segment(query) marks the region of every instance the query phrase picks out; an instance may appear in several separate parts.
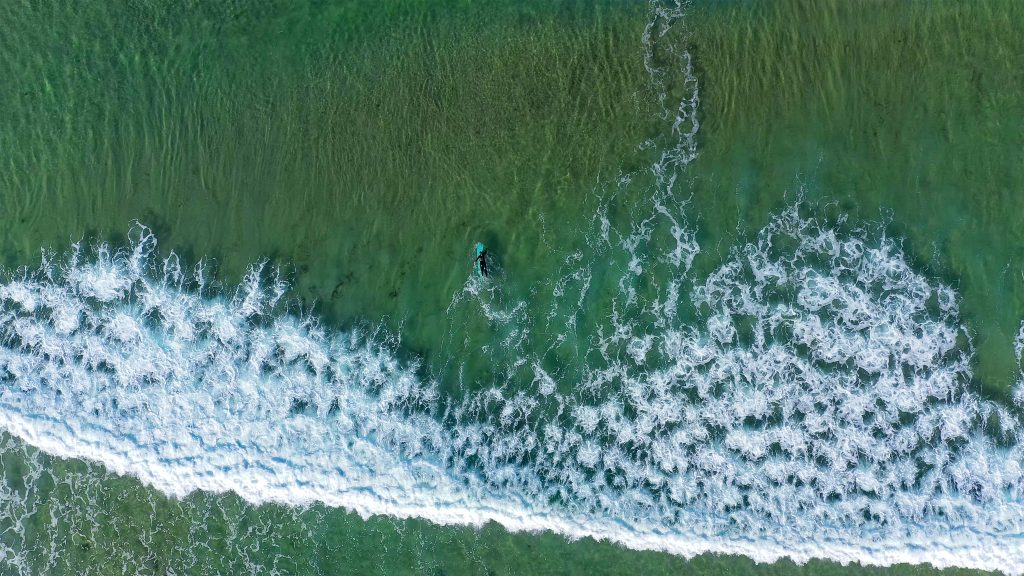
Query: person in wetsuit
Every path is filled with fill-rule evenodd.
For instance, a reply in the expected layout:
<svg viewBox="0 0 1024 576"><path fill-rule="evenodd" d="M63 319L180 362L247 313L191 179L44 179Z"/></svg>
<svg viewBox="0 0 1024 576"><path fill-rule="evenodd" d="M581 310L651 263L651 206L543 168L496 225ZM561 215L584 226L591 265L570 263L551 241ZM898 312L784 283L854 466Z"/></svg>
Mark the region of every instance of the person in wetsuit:
<svg viewBox="0 0 1024 576"><path fill-rule="evenodd" d="M479 268L478 269L481 276L485 277L489 276L487 264L487 250L482 243L477 243L476 248L476 253L475 262L478 263Z"/></svg>

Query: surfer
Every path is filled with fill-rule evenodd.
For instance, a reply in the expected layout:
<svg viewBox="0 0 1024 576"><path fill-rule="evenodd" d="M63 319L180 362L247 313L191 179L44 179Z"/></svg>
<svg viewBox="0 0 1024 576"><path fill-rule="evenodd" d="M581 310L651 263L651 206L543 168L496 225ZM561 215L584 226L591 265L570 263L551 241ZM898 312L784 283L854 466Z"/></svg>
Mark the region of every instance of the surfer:
<svg viewBox="0 0 1024 576"><path fill-rule="evenodd" d="M478 242L476 245L476 255L474 260L476 267L477 274L481 277L487 277L489 274L487 264L487 249L483 244Z"/></svg>

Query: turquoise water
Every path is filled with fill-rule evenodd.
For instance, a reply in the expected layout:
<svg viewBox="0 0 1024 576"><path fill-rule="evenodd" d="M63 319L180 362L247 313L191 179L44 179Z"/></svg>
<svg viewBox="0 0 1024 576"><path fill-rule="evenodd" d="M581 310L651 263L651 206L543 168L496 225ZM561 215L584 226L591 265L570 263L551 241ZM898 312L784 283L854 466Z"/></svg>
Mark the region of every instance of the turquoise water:
<svg viewBox="0 0 1024 576"><path fill-rule="evenodd" d="M1021 10L1011 3L853 5L840 3L594 5L269 3L257 7L218 3L191 10L159 2L126 7L10 4L3 11L20 32L2 45L14 120L0 134L8 168L1 182L6 272L0 291L2 451L0 562L11 573L622 573L847 571L837 561L928 572L921 564L1020 572L1022 347L1019 252L1021 79L1013 68ZM473 242L485 241L494 255L492 278L472 274Z"/></svg>

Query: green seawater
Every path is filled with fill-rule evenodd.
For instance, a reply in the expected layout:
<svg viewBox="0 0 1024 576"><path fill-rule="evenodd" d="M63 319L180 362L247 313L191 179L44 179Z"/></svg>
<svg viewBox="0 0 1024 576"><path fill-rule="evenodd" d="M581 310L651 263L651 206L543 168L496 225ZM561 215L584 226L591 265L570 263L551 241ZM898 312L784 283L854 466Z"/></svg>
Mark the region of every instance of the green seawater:
<svg viewBox="0 0 1024 576"><path fill-rule="evenodd" d="M249 264L267 257L292 282L292 307L317 314L331 328L375 330L400 336L398 351L455 397L492 379L489 360L461 344L509 336L450 305L469 275L472 242L483 239L500 260L503 299L528 299L586 239L584 233L618 175L642 169L654 159L640 143L664 137L640 42L649 8L640 2L354 2L298 0L288 2L54 1L13 0L0 4L0 224L0 262L9 269L37 264L42 247L62 251L78 240L123 243L133 220L153 228L163 251L175 250L188 262L209 257L225 287L236 284ZM682 37L700 84L698 158L684 170L685 190L704 250L695 264L698 277L719 265L730 247L755 235L775 213L801 198L815 214L834 219L847 213L846 226L881 223L886 233L902 239L915 268L955 286L978 351L973 384L983 395L1005 403L1018 368L1012 345L1024 308L1024 88L1024 4L1010 0L879 2L782 1L692 3ZM368 519L322 506L250 505L234 494L195 494L177 501L94 463L54 459L2 433L0 543L24 557L0 556L0 573L95 574L624 574L932 573L930 567L859 568L828 563L758 565L743 557L702 556L692 560L549 534L511 534L499 527L439 527L421 520ZM617 198L613 206L627 212L644 198Z"/></svg>

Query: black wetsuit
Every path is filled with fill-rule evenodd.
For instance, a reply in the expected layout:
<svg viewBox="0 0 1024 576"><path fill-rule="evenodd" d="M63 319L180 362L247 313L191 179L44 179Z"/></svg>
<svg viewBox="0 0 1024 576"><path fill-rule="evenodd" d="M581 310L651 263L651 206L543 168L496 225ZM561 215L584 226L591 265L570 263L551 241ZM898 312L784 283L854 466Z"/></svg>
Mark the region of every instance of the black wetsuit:
<svg viewBox="0 0 1024 576"><path fill-rule="evenodd" d="M477 255L475 260L479 262L481 275L485 277L489 276L488 272L487 263L486 255L487 257L487 251L485 250Z"/></svg>

